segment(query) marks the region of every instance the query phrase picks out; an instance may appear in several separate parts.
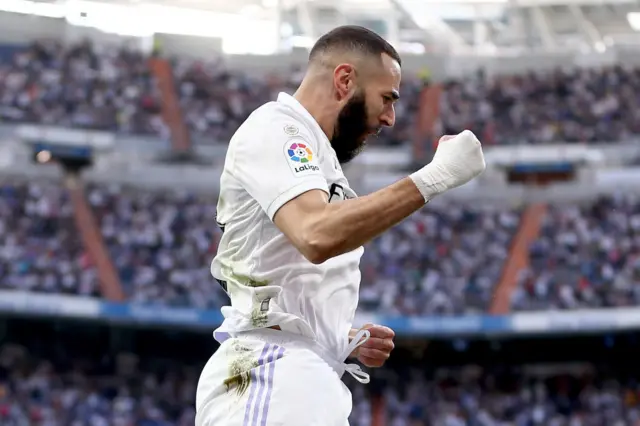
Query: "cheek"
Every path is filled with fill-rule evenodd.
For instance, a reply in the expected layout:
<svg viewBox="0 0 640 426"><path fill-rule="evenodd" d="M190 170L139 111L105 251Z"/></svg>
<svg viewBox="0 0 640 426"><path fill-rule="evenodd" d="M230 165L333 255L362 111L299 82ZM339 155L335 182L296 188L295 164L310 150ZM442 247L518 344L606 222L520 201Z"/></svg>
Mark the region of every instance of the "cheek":
<svg viewBox="0 0 640 426"><path fill-rule="evenodd" d="M379 118L383 115L385 110L385 106L381 103L374 105L369 105L367 109L367 120L370 125L375 126L379 126Z"/></svg>

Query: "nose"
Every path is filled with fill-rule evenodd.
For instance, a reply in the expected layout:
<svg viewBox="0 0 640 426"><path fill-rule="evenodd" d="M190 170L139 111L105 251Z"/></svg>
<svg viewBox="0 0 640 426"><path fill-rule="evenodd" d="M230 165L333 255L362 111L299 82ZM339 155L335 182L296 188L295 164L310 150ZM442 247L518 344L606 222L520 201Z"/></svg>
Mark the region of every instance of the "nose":
<svg viewBox="0 0 640 426"><path fill-rule="evenodd" d="M380 124L383 126L389 127L393 127L395 123L395 110L393 105L388 106L390 107L385 108L385 109L379 118Z"/></svg>

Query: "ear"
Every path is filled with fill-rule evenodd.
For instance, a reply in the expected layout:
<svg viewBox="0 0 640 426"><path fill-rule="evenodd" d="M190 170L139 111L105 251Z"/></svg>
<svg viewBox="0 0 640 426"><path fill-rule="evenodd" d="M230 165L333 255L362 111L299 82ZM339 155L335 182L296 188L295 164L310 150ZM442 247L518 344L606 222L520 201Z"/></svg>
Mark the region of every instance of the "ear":
<svg viewBox="0 0 640 426"><path fill-rule="evenodd" d="M356 80L356 74L354 66L350 64L339 64L334 70L333 76L335 90L339 101L341 101L350 98L356 86L355 78Z"/></svg>

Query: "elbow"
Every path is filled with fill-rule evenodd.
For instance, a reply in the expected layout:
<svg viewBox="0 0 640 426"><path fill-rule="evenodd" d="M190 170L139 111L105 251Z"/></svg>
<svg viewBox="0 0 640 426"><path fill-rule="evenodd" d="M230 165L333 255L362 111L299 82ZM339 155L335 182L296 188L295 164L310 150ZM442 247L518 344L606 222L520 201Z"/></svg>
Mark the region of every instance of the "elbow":
<svg viewBox="0 0 640 426"><path fill-rule="evenodd" d="M319 265L323 263L329 259L329 258L330 257L323 253L319 252L309 252L304 254L305 258L310 262L315 265Z"/></svg>
<svg viewBox="0 0 640 426"><path fill-rule="evenodd" d="M307 260L313 264L318 265L323 263L333 256L330 255L330 250L325 246L309 242L310 243L305 243L303 248L301 251L303 255Z"/></svg>
<svg viewBox="0 0 640 426"><path fill-rule="evenodd" d="M338 242L332 236L322 233L309 233L303 240L302 246L300 251L307 260L316 265L322 264L338 254Z"/></svg>

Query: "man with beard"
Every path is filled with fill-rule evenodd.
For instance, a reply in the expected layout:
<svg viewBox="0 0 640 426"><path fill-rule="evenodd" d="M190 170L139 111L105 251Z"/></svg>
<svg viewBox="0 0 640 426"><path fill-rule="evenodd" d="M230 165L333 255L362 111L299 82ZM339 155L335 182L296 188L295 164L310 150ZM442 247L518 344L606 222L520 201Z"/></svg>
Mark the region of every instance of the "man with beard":
<svg viewBox="0 0 640 426"><path fill-rule="evenodd" d="M287 426L346 426L351 409L351 394L340 378L345 371L364 384L370 379L356 364L345 364L346 358L355 358L368 367L382 366L393 348L394 331L382 326L368 325L359 330L351 328L357 305L360 279L359 264L364 244L424 206L430 199L479 175L485 169L481 145L470 131L442 139L432 162L408 177L368 196L356 197L339 166L351 160L364 148L366 137L377 134L382 126L393 126L395 119L394 104L399 97L401 59L393 47L378 35L362 27L343 26L321 37L310 52L308 68L300 87L293 96L281 93L276 101L261 106L242 124L230 141L221 180L217 219L223 233L211 272L231 298L231 306L222 307L224 322L213 335L222 344L206 365L198 383L196 402L198 426L274 425Z"/></svg>

